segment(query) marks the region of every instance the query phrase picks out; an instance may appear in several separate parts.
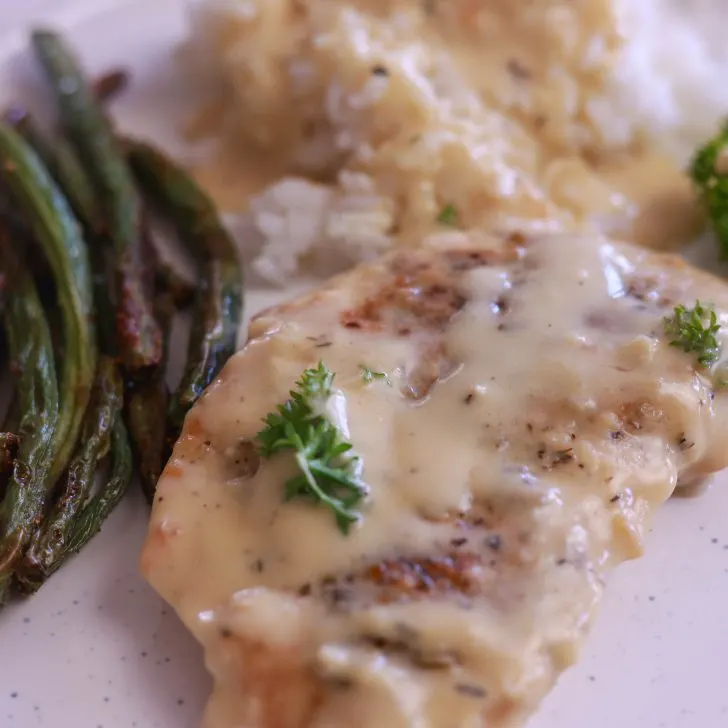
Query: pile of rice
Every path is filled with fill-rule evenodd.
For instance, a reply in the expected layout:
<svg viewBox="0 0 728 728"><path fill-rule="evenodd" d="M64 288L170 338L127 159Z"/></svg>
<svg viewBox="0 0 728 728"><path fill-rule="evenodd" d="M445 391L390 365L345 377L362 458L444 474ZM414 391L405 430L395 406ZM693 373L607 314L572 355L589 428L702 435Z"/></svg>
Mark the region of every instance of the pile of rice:
<svg viewBox="0 0 728 728"><path fill-rule="evenodd" d="M393 245L446 245L485 230L525 233L573 228L587 214L616 217L628 203L590 172L589 159L632 149L648 140L682 164L728 110L728 48L720 36L722 0L511 0L497 4L473 0L429 0L442 8L433 25L424 0L209 0L195 5L190 53L197 76L226 99L226 126L248 142L285 158L290 174L250 201L250 217L265 242L253 266L267 280L283 284L304 265L333 269L376 256ZM457 210L458 229L435 224L446 207ZM471 66L475 48L483 50L483 72ZM528 92L521 93L518 78L527 80Z"/></svg>

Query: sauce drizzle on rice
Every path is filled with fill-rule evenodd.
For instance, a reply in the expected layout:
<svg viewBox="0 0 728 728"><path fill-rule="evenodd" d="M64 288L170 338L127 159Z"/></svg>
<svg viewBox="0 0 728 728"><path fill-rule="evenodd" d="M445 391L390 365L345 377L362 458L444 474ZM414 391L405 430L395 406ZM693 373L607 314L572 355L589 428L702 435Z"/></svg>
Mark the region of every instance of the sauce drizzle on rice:
<svg viewBox="0 0 728 728"><path fill-rule="evenodd" d="M240 210L249 200L254 223L266 243L254 266L265 278L282 283L303 264L325 273L377 255L394 245L444 245L478 238L479 231L533 233L590 228L655 248L674 248L694 238L704 222L682 170L655 150L658 145L680 154L678 135L689 122L674 112L682 90L679 78L659 75L667 63L664 50L654 47L647 26L661 13L662 36L686 53L689 69L697 78L699 62L688 54L691 29L678 32L679 19L669 0L652 0L636 10L625 0L538 1L482 4L473 0L426 3L415 0L357 0L345 3L326 0L253 0L237 3L204 3L195 22L197 36L189 54L219 92L202 132L224 138L219 158L198 168L198 177L232 209ZM716 101L692 136L699 139L728 104ZM439 225L437 217L446 204L458 209L458 227Z"/></svg>

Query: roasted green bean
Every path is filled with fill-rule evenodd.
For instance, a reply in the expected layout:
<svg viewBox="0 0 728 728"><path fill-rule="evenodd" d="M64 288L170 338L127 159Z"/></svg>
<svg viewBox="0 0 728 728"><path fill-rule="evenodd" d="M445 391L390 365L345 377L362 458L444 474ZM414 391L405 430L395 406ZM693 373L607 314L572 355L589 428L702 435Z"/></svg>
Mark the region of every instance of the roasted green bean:
<svg viewBox="0 0 728 728"><path fill-rule="evenodd" d="M62 136L50 141L37 126L27 109L15 105L6 115L7 120L34 150L62 191L71 206L76 217L84 226L87 233L95 232L101 229L100 217L94 193L88 177L73 149Z"/></svg>
<svg viewBox="0 0 728 728"><path fill-rule="evenodd" d="M123 385L118 366L111 358L102 356L99 360L94 391L84 422L75 455L68 468L61 492L39 529L34 535L17 572L17 576L25 592L34 592L61 565L69 538L74 529L76 520L89 496L100 463L109 451L112 429L121 412L123 397Z"/></svg>
<svg viewBox="0 0 728 728"><path fill-rule="evenodd" d="M15 568L25 549L42 514L46 499L53 485L52 466L58 449L59 415L58 391L53 351L47 322L33 281L23 262L17 254L7 232L0 232L0 267L8 294L3 318L9 344L11 367L17 377L16 397L21 415L18 433L22 439L0 509L0 603L6 599Z"/></svg>
<svg viewBox="0 0 728 728"><path fill-rule="evenodd" d="M111 472L107 481L96 496L88 503L75 521L67 544L66 555L76 553L95 535L99 532L104 521L122 499L129 485L133 470L132 452L129 443L128 435L122 418L117 418L111 433Z"/></svg>
<svg viewBox="0 0 728 728"><path fill-rule="evenodd" d="M117 69L102 75L94 80L92 87L94 97L102 104L110 103L128 87L130 79L129 73L122 69Z"/></svg>
<svg viewBox="0 0 728 728"><path fill-rule="evenodd" d="M127 155L141 188L161 215L173 224L179 237L196 260L202 271L198 285L187 362L180 386L172 397L168 412L168 436L176 440L187 413L236 349L238 330L242 313L242 272L235 244L223 226L213 203L192 179L175 163L147 144L125 139Z"/></svg>
<svg viewBox="0 0 728 728"><path fill-rule="evenodd" d="M157 261L156 266L156 287L167 292L171 295L174 305L178 309L183 309L190 305L194 300L196 292L196 286L188 281L169 265L161 261Z"/></svg>
<svg viewBox="0 0 728 728"><path fill-rule="evenodd" d="M4 494L6 486L7 479L14 465L20 441L18 435L12 432L0 432L0 494Z"/></svg>
<svg viewBox="0 0 728 728"><path fill-rule="evenodd" d="M163 291L157 294L156 313L163 332L164 350L163 361L148 380L130 384L127 394L126 413L127 426L135 455L141 487L149 503L153 501L156 484L167 458L166 421L166 413L169 400L169 391L165 379L165 367L168 353L171 324L175 309L173 295L169 292Z"/></svg>
<svg viewBox="0 0 728 728"><path fill-rule="evenodd" d="M52 270L63 327L63 340L59 382L60 398L60 419L56 435L58 447L51 471L52 478L57 478L66 466L72 454L90 395L96 364L97 353L93 325L93 301L91 287L91 275L87 251L80 227L67 201L36 154L10 126L0 122L0 172L16 202L31 226L34 238L40 246Z"/></svg>
<svg viewBox="0 0 728 728"><path fill-rule="evenodd" d="M135 373L157 364L161 358L161 332L154 318L151 299L144 283L143 234L143 210L130 173L111 126L94 94L92 86L88 83L74 58L58 35L49 31L37 30L32 35L34 48L54 92L60 109L62 128L78 154L98 194L100 210L106 222L108 237L113 244L116 282L116 327L121 357L128 371Z"/></svg>

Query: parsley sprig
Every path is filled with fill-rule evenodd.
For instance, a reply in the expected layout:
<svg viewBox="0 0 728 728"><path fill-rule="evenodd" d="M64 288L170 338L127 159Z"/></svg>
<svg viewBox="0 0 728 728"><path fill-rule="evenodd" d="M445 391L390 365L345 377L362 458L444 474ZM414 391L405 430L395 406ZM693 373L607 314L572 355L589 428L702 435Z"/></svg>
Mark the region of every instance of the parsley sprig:
<svg viewBox="0 0 728 728"><path fill-rule="evenodd" d="M265 428L257 434L260 455L267 459L282 451L293 451L300 473L286 481L284 495L286 501L301 497L326 506L334 513L338 527L344 534L348 533L350 525L359 520L360 514L353 509L368 494L367 486L359 479L360 459L352 453L353 445L342 438L342 433L324 413L326 402L331 395L334 375L321 361L318 366L304 371L294 390L290 391L290 399L280 405L264 419Z"/></svg>
<svg viewBox="0 0 728 728"><path fill-rule="evenodd" d="M360 364L361 379L366 384L370 384L378 380L384 381L387 385L391 386L391 382L388 376L385 372L373 370L369 367Z"/></svg>
<svg viewBox="0 0 728 728"><path fill-rule="evenodd" d="M716 336L720 328L715 310L711 307L702 305L699 300L691 310L682 305L676 306L672 316L664 318L664 326L666 334L671 338L670 345L680 348L687 353L696 353L700 364L707 366L717 361L720 357L721 345Z"/></svg>
<svg viewBox="0 0 728 728"><path fill-rule="evenodd" d="M454 227L458 225L459 221L459 212L456 206L451 203L446 203L437 216L436 220L441 225Z"/></svg>

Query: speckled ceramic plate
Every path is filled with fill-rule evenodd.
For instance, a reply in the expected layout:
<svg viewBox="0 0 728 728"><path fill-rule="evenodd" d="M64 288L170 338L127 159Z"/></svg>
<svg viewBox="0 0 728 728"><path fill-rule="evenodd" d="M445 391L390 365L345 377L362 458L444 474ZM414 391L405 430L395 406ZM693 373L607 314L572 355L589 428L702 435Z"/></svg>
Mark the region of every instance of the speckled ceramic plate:
<svg viewBox="0 0 728 728"><path fill-rule="evenodd" d="M7 728L193 728L198 726L209 685L199 649L162 602L139 577L137 563L146 524L147 509L135 492L114 514L99 537L28 602L0 613L0 727ZM566 674L528 728L727 728L728 719L728 476L722 475L700 499L672 501L663 510L649 539L646 557L621 568L610 583L605 604L579 665ZM183 1L175 0L0 0L0 105L16 98L28 98L41 108L41 85L26 54L26 29L30 20L56 24L66 30L91 70L124 64L135 72L133 88L118 105L118 115L125 130L144 132L172 145L169 129L176 129L189 99L174 72L172 51L184 32ZM248 312L272 302L271 292L249 291Z"/></svg>

